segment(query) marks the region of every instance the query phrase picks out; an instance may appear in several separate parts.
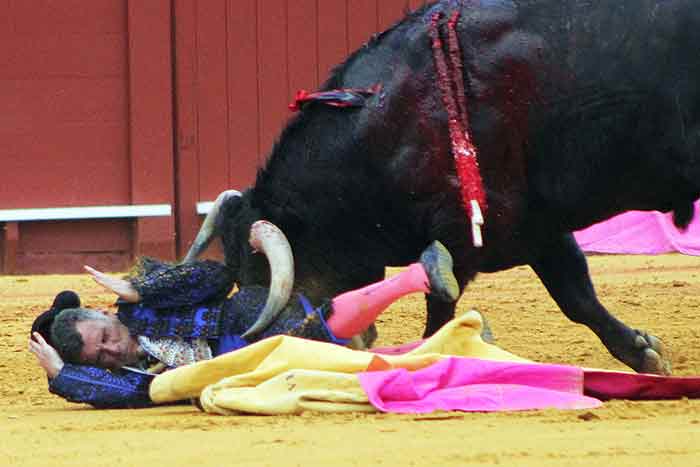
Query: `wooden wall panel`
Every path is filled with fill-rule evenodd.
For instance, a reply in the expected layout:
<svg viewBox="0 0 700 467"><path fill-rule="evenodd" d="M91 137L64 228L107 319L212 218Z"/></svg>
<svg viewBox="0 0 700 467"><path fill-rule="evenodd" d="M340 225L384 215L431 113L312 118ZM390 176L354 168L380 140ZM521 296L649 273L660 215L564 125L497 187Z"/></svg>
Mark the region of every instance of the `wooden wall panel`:
<svg viewBox="0 0 700 467"><path fill-rule="evenodd" d="M176 137L175 158L175 176L176 202L174 208L177 224L177 253L185 251L189 242L195 237L200 220L196 213L195 207L200 198L199 191L200 182L199 173L199 156L197 67L198 58L197 45L197 7L196 0L175 0L173 5L175 22L174 37L174 112Z"/></svg>
<svg viewBox="0 0 700 467"><path fill-rule="evenodd" d="M14 270L25 274L62 272L63 273L82 273L82 264L87 264L106 271L125 271L132 264L132 231L130 222L111 220L87 220L83 221L59 221L25 222L19 223L19 244Z"/></svg>
<svg viewBox="0 0 700 467"><path fill-rule="evenodd" d="M70 34L56 35L38 34L34 36L1 34L0 39L3 45L0 49L0 79L44 78L51 77L96 78L123 76L125 69L125 36L118 34Z"/></svg>
<svg viewBox="0 0 700 467"><path fill-rule="evenodd" d="M111 33L122 34L125 26L125 0L6 0L12 11L12 21L15 34L36 34L37 25L41 25L41 31L46 34L83 33L93 34L98 33Z"/></svg>
<svg viewBox="0 0 700 467"><path fill-rule="evenodd" d="M113 204L128 204L130 199L129 178L129 160L124 156L128 153L126 125L122 121L119 125L80 123L38 127L33 131L7 131L0 128L0 141L4 142L0 150L3 183L0 183L0 209L37 208Z"/></svg>
<svg viewBox="0 0 700 467"><path fill-rule="evenodd" d="M197 2L197 46L198 54L197 67L199 114L199 158L200 196L204 199L214 199L219 192L227 186L229 178L228 167L228 141L229 135L226 123L229 109L227 96L229 91L227 59L227 0L213 0L205 2Z"/></svg>
<svg viewBox="0 0 700 467"><path fill-rule="evenodd" d="M249 185L254 178L256 168L263 157L260 142L260 102L258 96L258 21L257 0L228 1L227 12L228 26L226 47L227 51L227 69L229 89L228 94L228 118L227 127L229 134L229 146L228 150L229 178L226 188L243 189ZM211 196L201 200L214 200Z"/></svg>
<svg viewBox="0 0 700 467"><path fill-rule="evenodd" d="M288 79L287 102L291 103L297 91L301 89L314 90L319 86L319 62L318 51L319 43L318 12L316 0L294 0L294 8L288 8L287 29L288 57Z"/></svg>
<svg viewBox="0 0 700 467"><path fill-rule="evenodd" d="M16 263L19 240L19 224L16 222L5 222L0 228L0 271L7 273L16 271Z"/></svg>
<svg viewBox="0 0 700 467"><path fill-rule="evenodd" d="M394 25L409 9L408 0L381 0L378 4L378 26L380 31L384 30Z"/></svg>
<svg viewBox="0 0 700 467"><path fill-rule="evenodd" d="M14 25L15 21L10 13L11 9L11 0L0 0L0 38L8 37L13 35L16 33Z"/></svg>
<svg viewBox="0 0 700 467"><path fill-rule="evenodd" d="M0 101L3 105L0 115L0 128L7 129L13 128L20 131L34 131L37 125L72 124L90 122L115 124L124 122L127 114L127 93L123 77L105 78L97 80L70 79L70 76L50 79L5 79L0 87Z"/></svg>
<svg viewBox="0 0 700 467"><path fill-rule="evenodd" d="M130 251L131 246L131 231L128 224L120 220L103 220L54 221L28 222L20 223L21 234L19 244L20 253L30 251L61 252L61 253L78 252ZM89 232L91 235L80 235L81 232Z"/></svg>
<svg viewBox="0 0 700 467"><path fill-rule="evenodd" d="M428 0L410 0L409 3L409 7L411 11L415 10L421 7L427 3L428 3Z"/></svg>
<svg viewBox="0 0 700 467"><path fill-rule="evenodd" d="M331 70L345 59L348 53L348 19L347 0L325 0L318 3L318 38L319 83L325 82Z"/></svg>
<svg viewBox="0 0 700 467"><path fill-rule="evenodd" d="M173 145L171 0L151 0L147 2L132 0L1 0L0 5L0 139L0 167L4 183L0 183L0 208L43 208L50 207L174 203ZM174 257L174 223L172 217L135 219L8 223L16 232L18 246L13 262L17 272L76 272L88 256L92 264L111 270L127 268L134 253L153 254L168 260Z"/></svg>
<svg viewBox="0 0 700 467"><path fill-rule="evenodd" d="M136 204L151 203L170 203L174 199L172 185L173 176L172 121L172 75L170 14L171 10L170 0L152 0L148 2L129 0L128 5L129 51L129 135L131 166L131 184L132 202Z"/></svg>
<svg viewBox="0 0 700 467"><path fill-rule="evenodd" d="M132 204L173 204L175 200L174 190L173 123L172 94L172 37L171 22L172 6L170 0L154 0L148 1L128 0L129 59L129 153L131 165L130 189ZM176 252L175 220L171 217L138 218L134 223L133 250L136 255L150 255L166 260L174 260Z"/></svg>
<svg viewBox="0 0 700 467"><path fill-rule="evenodd" d="M275 140L288 117L287 107L289 82L288 76L287 29L287 1L280 1L260 0L258 4L258 14L257 18L258 30L258 93L260 105L259 112L260 132L260 149L262 154L268 154Z"/></svg>
<svg viewBox="0 0 700 467"><path fill-rule="evenodd" d="M378 31L377 11L380 0L347 0L348 22L348 53L353 52L368 41L374 33Z"/></svg>
<svg viewBox="0 0 700 467"><path fill-rule="evenodd" d="M46 0L5 0L0 3L0 113L0 167L4 183L0 183L0 209L129 203L128 135L126 10L124 1L110 0L53 2Z"/></svg>

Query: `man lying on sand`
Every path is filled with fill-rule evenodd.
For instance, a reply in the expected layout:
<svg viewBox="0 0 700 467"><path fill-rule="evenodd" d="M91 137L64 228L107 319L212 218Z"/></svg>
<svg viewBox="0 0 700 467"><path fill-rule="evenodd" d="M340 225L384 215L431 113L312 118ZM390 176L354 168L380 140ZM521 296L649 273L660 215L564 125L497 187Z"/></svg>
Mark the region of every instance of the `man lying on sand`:
<svg viewBox="0 0 700 467"><path fill-rule="evenodd" d="M354 336L363 331L394 301L407 294L417 292L429 293L446 301L456 301L460 290L452 271L452 257L442 244L434 242L422 253L420 260L393 277L354 291L344 293L315 307L301 293L282 304L283 309L263 331L253 334L246 332L266 309L265 304L277 291L257 286L245 287L228 297L232 287L231 272L225 265L211 260L169 265L153 260L143 260L137 273L125 280L113 278L89 267L84 267L95 281L119 296L117 313L81 308L79 298L73 292L63 292L57 296L52 309L39 316L33 324L29 348L49 377L49 391L73 402L87 403L99 408L140 407L152 405L148 390L155 375L172 368L212 358L270 336L283 334L345 345Z"/></svg>

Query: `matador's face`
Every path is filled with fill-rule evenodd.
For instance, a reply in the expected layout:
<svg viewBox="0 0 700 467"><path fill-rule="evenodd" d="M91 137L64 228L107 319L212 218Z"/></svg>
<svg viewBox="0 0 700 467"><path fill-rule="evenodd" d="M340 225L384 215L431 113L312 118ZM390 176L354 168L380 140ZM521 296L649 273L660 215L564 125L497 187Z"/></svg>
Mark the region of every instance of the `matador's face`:
<svg viewBox="0 0 700 467"><path fill-rule="evenodd" d="M129 334L128 330L113 314L105 313L105 317L101 319L89 319L76 323L76 331L81 335L84 345L80 355L81 363L108 369L116 369L137 363L139 356L139 346L137 340Z"/></svg>

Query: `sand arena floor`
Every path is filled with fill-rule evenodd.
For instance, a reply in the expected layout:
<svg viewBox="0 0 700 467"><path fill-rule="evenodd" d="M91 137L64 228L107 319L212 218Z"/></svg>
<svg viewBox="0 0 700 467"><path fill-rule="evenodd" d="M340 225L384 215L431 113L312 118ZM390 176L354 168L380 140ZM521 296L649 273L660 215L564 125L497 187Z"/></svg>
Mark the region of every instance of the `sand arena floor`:
<svg viewBox="0 0 700 467"><path fill-rule="evenodd" d="M583 465L640 466L700 466L700 400L645 402L613 401L594 411L540 411L493 414L438 413L427 415L354 415L248 416L226 417L204 415L189 405L138 410L98 411L82 405L68 404L47 392L45 376L27 351L27 331L34 316L46 308L57 292L68 287L79 291L86 306L109 307L113 299L84 276L0 276L0 465L153 465L227 465L282 466L351 465L422 466L504 465L523 466ZM651 331L663 339L673 352L674 372L678 375L700 375L700 266L700 258L677 255L653 257L595 256L589 258L593 278L602 301L628 324ZM488 317L499 345L510 351L538 361L620 369L591 332L566 320L528 267L521 267L506 272L479 276L460 301L459 309L477 308ZM424 320L424 305L420 295L397 302L379 321L381 345L412 341L420 335Z"/></svg>

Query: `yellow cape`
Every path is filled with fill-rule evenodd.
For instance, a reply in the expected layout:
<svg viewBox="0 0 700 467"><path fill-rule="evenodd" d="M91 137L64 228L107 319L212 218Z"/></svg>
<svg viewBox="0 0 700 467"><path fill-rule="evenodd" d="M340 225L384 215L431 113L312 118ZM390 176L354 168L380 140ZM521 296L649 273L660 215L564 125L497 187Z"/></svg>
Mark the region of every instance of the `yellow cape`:
<svg viewBox="0 0 700 467"><path fill-rule="evenodd" d="M156 377L150 387L150 396L155 403L162 403L198 397L204 411L222 414L250 413L267 414L291 414L309 410L333 412L346 411L373 411L355 373L400 368L414 370L426 367L447 356L461 356L494 360L525 362L529 361L483 341L480 336L483 325L481 315L475 311L470 311L448 323L434 335L411 352L401 355L380 355L365 351L353 350L333 344L280 335L268 338L238 350L204 361L174 369Z"/></svg>

